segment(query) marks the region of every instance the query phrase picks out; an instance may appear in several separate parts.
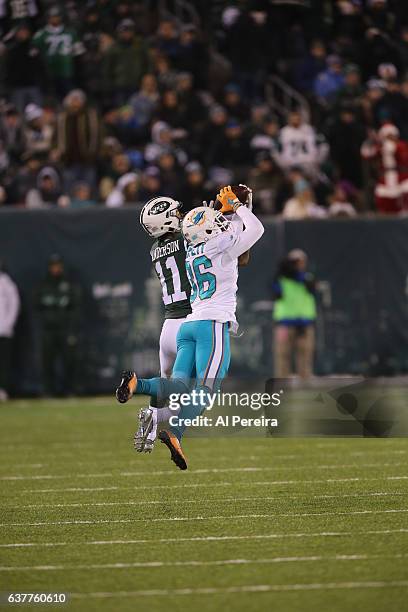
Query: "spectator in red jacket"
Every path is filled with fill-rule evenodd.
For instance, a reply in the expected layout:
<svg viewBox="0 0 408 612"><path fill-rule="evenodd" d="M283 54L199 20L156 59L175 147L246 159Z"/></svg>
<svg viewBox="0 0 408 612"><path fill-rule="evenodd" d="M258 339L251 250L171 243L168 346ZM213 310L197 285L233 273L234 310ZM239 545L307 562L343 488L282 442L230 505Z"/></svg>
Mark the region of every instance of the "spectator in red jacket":
<svg viewBox="0 0 408 612"><path fill-rule="evenodd" d="M379 131L376 140L367 140L363 145L361 150L363 158L374 162L377 167L377 183L375 189L376 206L381 213L388 214L397 213L408 208L408 143L400 139L399 129L391 123L385 123Z"/></svg>

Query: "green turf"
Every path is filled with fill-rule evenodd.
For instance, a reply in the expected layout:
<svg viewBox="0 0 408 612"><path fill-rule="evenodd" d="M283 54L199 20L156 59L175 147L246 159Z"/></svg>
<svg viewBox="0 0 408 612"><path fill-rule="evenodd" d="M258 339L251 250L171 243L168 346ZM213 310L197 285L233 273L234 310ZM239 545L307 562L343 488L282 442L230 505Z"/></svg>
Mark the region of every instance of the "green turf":
<svg viewBox="0 0 408 612"><path fill-rule="evenodd" d="M284 439L232 437L191 438L184 441L190 469L182 474L169 460L165 448L159 445L151 456L139 456L131 449L137 403L121 407L109 399L11 402L1 406L0 471L1 495L0 544L34 544L30 546L0 547L0 591L71 592L70 603L58 609L73 610L148 611L181 610L256 612L322 610L330 612L404 610L408 595L408 446L405 439ZM25 605L22 609L39 609Z"/></svg>

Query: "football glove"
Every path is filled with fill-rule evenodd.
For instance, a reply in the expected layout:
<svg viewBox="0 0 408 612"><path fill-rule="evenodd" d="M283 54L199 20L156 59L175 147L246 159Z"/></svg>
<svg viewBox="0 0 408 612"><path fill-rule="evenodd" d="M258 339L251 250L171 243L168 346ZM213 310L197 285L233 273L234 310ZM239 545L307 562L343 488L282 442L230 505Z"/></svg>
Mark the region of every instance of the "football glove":
<svg viewBox="0 0 408 612"><path fill-rule="evenodd" d="M228 186L221 189L219 193L217 194L217 198L222 205L220 211L223 213L231 212L235 212L240 205L241 207L241 203L235 194L232 190L231 186Z"/></svg>

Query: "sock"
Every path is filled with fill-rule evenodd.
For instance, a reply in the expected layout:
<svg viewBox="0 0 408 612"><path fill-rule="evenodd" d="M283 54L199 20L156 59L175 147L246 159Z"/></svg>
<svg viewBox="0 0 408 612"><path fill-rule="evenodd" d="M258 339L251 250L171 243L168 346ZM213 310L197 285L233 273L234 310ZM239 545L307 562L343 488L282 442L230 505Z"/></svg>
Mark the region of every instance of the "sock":
<svg viewBox="0 0 408 612"><path fill-rule="evenodd" d="M168 379L156 377L157 378L145 379L138 379L135 393L138 394L151 395L151 403L153 406L159 402L161 402L173 394L181 394L189 391L187 384L183 381L179 379Z"/></svg>
<svg viewBox="0 0 408 612"><path fill-rule="evenodd" d="M178 413L178 424L170 426L170 430L178 439L180 442L187 425L184 425L183 419L192 419L196 417L201 415L205 410L207 406L205 399L203 402L192 402L186 406L181 406L181 407Z"/></svg>
<svg viewBox="0 0 408 612"><path fill-rule="evenodd" d="M155 398L155 401L151 400L150 405L149 407L152 408L160 409L165 407L167 402L167 399L165 398L161 399L157 398Z"/></svg>
<svg viewBox="0 0 408 612"><path fill-rule="evenodd" d="M154 442L156 438L157 434L157 425L158 421L157 420L157 415L159 411L155 407L149 406L153 409L152 422L152 427L150 432L147 437L147 440Z"/></svg>
<svg viewBox="0 0 408 612"><path fill-rule="evenodd" d="M177 416L182 408L174 409L172 409L168 407L164 407L157 410L157 423L168 422L171 417L173 416Z"/></svg>

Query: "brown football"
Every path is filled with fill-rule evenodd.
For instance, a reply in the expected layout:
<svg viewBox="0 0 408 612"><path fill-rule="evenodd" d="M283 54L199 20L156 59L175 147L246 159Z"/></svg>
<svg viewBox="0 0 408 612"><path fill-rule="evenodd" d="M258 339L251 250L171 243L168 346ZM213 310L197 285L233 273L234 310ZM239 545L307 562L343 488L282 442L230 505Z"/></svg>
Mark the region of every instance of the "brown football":
<svg viewBox="0 0 408 612"><path fill-rule="evenodd" d="M247 204L248 202L249 189L247 187L239 185L234 185L230 187L242 204ZM217 210L221 208L221 203L220 203L217 198L214 207Z"/></svg>

